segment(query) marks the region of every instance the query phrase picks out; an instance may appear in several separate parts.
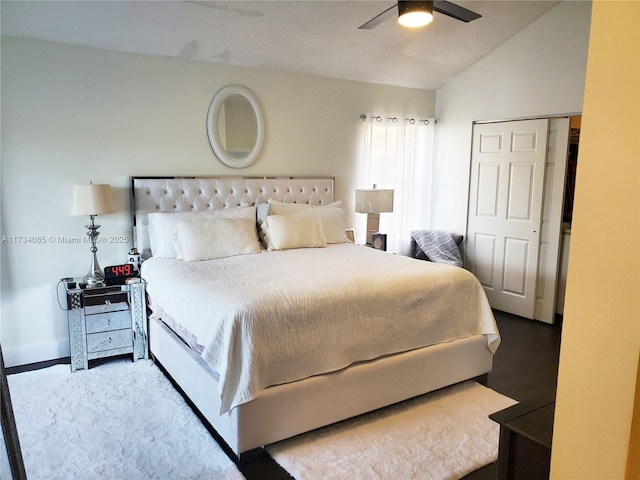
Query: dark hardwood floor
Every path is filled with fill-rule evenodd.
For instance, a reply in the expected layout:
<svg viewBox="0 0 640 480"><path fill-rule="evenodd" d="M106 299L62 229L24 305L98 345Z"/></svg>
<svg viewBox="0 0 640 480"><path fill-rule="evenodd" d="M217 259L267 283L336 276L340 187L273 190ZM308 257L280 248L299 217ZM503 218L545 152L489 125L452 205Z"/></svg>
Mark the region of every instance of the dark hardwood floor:
<svg viewBox="0 0 640 480"><path fill-rule="evenodd" d="M494 357L493 371L488 375L487 387L521 402L542 395L555 395L562 325L561 318L557 318L555 325L550 325L494 310L495 317L500 331L502 342ZM284 480L293 478L265 453L263 457L239 468L247 480ZM495 480L497 471L495 462L466 476L464 480Z"/></svg>
<svg viewBox="0 0 640 480"><path fill-rule="evenodd" d="M550 325L498 311L494 312L501 336L502 342L494 357L493 371L489 374L487 386L520 402L541 395L548 395L555 396L562 325L562 318L558 316L554 325Z"/></svg>
<svg viewBox="0 0 640 480"><path fill-rule="evenodd" d="M493 371L488 376L487 386L500 393L521 402L540 396L551 396L555 398L562 327L562 318L557 316L554 326L530 320L500 311L494 311L502 342L494 357ZM497 464L493 463L464 477L464 480L495 480L497 476Z"/></svg>

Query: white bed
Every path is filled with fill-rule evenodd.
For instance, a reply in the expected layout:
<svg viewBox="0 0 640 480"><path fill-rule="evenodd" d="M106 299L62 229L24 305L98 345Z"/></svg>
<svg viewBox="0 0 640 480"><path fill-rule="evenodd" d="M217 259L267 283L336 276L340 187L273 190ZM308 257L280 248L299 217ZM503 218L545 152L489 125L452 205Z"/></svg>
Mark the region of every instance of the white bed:
<svg viewBox="0 0 640 480"><path fill-rule="evenodd" d="M172 258L152 258L144 262L142 270L151 304L150 351L224 441L229 451L239 461L252 458L264 445L489 372L500 337L482 287L470 273L462 269L417 260L346 243L339 243L320 248L300 248L189 262ZM333 202L333 179L250 179L228 178L200 179L132 178L135 243L145 259L151 257L147 215L158 211L179 212L253 206L271 200L327 205ZM182 339L169 326L180 332Z"/></svg>

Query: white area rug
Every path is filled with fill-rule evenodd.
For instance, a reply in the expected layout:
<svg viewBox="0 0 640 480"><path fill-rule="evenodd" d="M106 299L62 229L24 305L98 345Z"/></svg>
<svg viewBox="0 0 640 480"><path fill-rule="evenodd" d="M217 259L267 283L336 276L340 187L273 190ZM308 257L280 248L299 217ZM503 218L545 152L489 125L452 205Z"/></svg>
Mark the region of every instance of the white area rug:
<svg viewBox="0 0 640 480"><path fill-rule="evenodd" d="M9 384L28 480L87 480L202 479L239 480L244 478L177 392L156 366L148 361L117 360L71 374L68 364L9 376ZM457 479L497 459L499 427L487 415L517 403L473 381L451 387L266 447L274 459L298 480L354 479L361 480Z"/></svg>
<svg viewBox="0 0 640 480"><path fill-rule="evenodd" d="M513 400L474 382L466 382L403 403L268 446L267 450L276 461L298 480L361 479L407 480L412 479L457 479L496 460L498 451L499 426L488 418L490 414L515 404Z"/></svg>
<svg viewBox="0 0 640 480"><path fill-rule="evenodd" d="M12 401L28 480L87 480L98 479L121 480L164 479L245 479L157 367L149 361L136 361L121 360L103 364L86 371L78 371L72 374L68 365L59 365L45 369L8 376Z"/></svg>

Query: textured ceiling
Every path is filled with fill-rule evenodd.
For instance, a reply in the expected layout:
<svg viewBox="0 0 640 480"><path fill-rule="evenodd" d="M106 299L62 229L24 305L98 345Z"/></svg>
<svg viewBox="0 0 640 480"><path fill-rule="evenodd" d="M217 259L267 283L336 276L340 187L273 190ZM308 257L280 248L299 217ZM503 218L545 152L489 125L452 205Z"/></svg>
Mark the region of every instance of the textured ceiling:
<svg viewBox="0 0 640 480"><path fill-rule="evenodd" d="M523 0L513 1L457 1L453 2L483 15L480 19L467 24L437 13L432 24L417 31L405 29L391 19L372 30L358 30L358 26L392 5L393 1L150 1L3 1L0 10L2 35L32 38L126 52L159 55L208 62L293 72L374 83L429 89L435 89L494 49L556 5L558 1Z"/></svg>

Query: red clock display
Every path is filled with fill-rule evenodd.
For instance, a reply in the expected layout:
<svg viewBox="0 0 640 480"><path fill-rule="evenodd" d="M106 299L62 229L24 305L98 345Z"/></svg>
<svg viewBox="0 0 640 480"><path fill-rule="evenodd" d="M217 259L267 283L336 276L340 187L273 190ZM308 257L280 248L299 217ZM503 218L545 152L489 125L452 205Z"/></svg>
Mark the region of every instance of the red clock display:
<svg viewBox="0 0 640 480"><path fill-rule="evenodd" d="M124 284L125 279L130 277L137 276L132 264L127 263L120 265L108 266L104 268L105 279L106 283L111 285L116 284Z"/></svg>

